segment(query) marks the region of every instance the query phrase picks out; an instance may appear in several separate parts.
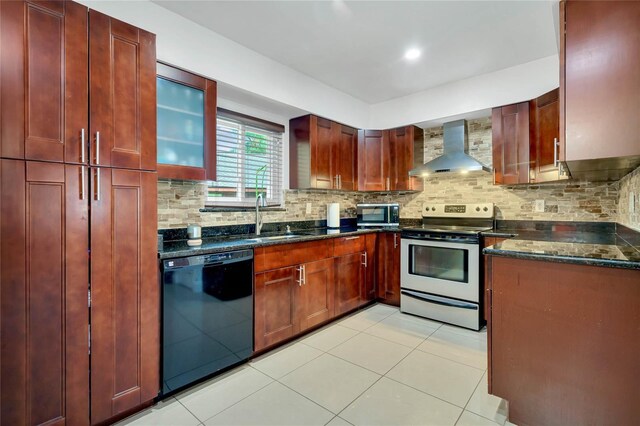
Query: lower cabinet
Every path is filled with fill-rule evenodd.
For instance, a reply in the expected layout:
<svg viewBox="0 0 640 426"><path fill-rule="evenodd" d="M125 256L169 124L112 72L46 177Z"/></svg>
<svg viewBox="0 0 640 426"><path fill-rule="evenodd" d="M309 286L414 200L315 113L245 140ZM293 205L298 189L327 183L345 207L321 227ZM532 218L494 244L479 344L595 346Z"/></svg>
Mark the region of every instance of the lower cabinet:
<svg viewBox="0 0 640 426"><path fill-rule="evenodd" d="M376 267L377 263L376 254L376 247L378 234L373 233L365 235L365 256L364 260L365 268L365 278L361 286L361 299L360 304L363 305L376 299L377 295L376 290L377 284Z"/></svg>
<svg viewBox="0 0 640 426"><path fill-rule="evenodd" d="M360 306L362 299L362 292L365 276L365 264L366 252L359 252L341 256L334 259L335 271L336 298L335 303L335 314L339 315L354 309Z"/></svg>
<svg viewBox="0 0 640 426"><path fill-rule="evenodd" d="M89 424L89 356L88 333L89 315L87 305L88 275L89 209L85 197L86 185L81 184L84 167L51 163L30 162L2 159L0 163L0 319L1 352L0 425L53 424Z"/></svg>
<svg viewBox="0 0 640 426"><path fill-rule="evenodd" d="M91 217L91 364L100 367L91 369L91 420L93 424L102 422L151 400L159 394L159 310L160 304L157 271L157 207L157 177L155 172L142 172L133 170L92 168Z"/></svg>
<svg viewBox="0 0 640 426"><path fill-rule="evenodd" d="M382 302L396 306L400 305L400 233L380 233L378 237L376 248L377 292L377 296Z"/></svg>
<svg viewBox="0 0 640 426"><path fill-rule="evenodd" d="M334 300L333 259L328 258L291 267L283 268L256 274L254 298L255 308L255 325L254 340L256 351L266 348L291 337L300 332L331 319L334 315Z"/></svg>

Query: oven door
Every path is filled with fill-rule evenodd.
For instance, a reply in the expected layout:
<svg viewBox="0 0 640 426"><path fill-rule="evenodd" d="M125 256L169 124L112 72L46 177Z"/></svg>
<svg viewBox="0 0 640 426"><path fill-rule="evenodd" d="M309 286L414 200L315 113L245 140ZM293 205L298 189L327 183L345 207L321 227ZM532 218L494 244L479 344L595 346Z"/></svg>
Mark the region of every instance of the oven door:
<svg viewBox="0 0 640 426"><path fill-rule="evenodd" d="M479 245L475 243L471 244L403 238L401 242L401 288L479 303L480 296L479 285Z"/></svg>

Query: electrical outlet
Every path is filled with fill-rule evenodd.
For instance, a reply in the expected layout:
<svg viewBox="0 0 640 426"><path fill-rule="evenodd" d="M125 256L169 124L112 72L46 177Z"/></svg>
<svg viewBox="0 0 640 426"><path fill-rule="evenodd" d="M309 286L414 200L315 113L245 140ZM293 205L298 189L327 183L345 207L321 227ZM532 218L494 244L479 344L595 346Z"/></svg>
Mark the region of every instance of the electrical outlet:
<svg viewBox="0 0 640 426"><path fill-rule="evenodd" d="M632 192L630 192L629 195L629 214L634 214L635 212L635 204L636 206L635 199L635 194Z"/></svg>
<svg viewBox="0 0 640 426"><path fill-rule="evenodd" d="M535 200L534 205L534 211L537 212L544 212L545 210L545 200Z"/></svg>
<svg viewBox="0 0 640 426"><path fill-rule="evenodd" d="M307 204L306 202L306 214L311 214L312 208L312 203L308 202Z"/></svg>

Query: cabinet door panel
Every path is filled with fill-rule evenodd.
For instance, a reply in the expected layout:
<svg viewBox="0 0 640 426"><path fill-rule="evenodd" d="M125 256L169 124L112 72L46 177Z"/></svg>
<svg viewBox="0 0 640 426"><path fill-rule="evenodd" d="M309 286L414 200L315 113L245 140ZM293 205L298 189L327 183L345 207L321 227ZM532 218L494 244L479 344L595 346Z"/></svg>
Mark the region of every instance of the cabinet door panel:
<svg viewBox="0 0 640 426"><path fill-rule="evenodd" d="M396 233L384 233L378 235L377 256L377 285L378 297L386 303L399 306L400 300L400 235Z"/></svg>
<svg viewBox="0 0 640 426"><path fill-rule="evenodd" d="M89 419L89 375L87 294L88 286L88 203L82 199L81 185L83 168L58 164L0 160L0 261L3 265L0 271L1 311L0 318L2 342L1 348L2 369L0 424L38 424L49 422L60 424L87 424Z"/></svg>
<svg viewBox="0 0 640 426"><path fill-rule="evenodd" d="M90 14L90 92L91 134L93 151L91 160L92 164L134 169L149 170L156 170L156 79L155 36L152 34L92 10Z"/></svg>
<svg viewBox="0 0 640 426"><path fill-rule="evenodd" d="M91 241L92 311L91 340L92 362L102 368L92 370L91 378L92 406L92 423L102 422L124 411L142 404L157 396L159 381L159 297L156 262L156 214L157 178L155 173L123 170L95 168L93 174Z"/></svg>
<svg viewBox="0 0 640 426"><path fill-rule="evenodd" d="M255 328L254 335L256 351L260 350L293 336L295 332L296 315L295 310L295 288L299 284L295 281L301 279L297 268L289 267L258 274L255 278Z"/></svg>
<svg viewBox="0 0 640 426"><path fill-rule="evenodd" d="M311 116L311 147L312 151L311 164L312 187L319 189L330 189L335 188L335 177L336 173L333 164L334 150L332 132L332 121L320 117Z"/></svg>
<svg viewBox="0 0 640 426"><path fill-rule="evenodd" d="M492 118L493 161L494 167L495 183L506 184L529 183L529 102L524 102L519 104L510 105L493 109Z"/></svg>
<svg viewBox="0 0 640 426"><path fill-rule="evenodd" d="M333 317L334 313L334 272L332 259L325 259L323 260L304 264L303 277L303 284L298 286L298 292L296 297L297 323L296 331L303 331L309 328L326 321Z"/></svg>
<svg viewBox="0 0 640 426"><path fill-rule="evenodd" d="M2 41L1 57L2 69L0 79L2 109L0 139L0 156L14 158L73 163L81 162L82 129L88 130L88 95L87 8L71 1L57 2L37 2L13 1L0 3L0 37Z"/></svg>
<svg viewBox="0 0 640 426"><path fill-rule="evenodd" d="M336 123L333 123L335 128L335 156L334 160L336 173L339 177L339 189L352 191L357 189L357 130L353 128Z"/></svg>
<svg viewBox="0 0 640 426"><path fill-rule="evenodd" d="M366 250L366 258L365 277L361 292L362 297L361 304L366 303L376 298L376 287L377 283L376 272L377 263L376 256L376 252L377 234L367 234L365 238Z"/></svg>
<svg viewBox="0 0 640 426"><path fill-rule="evenodd" d="M640 76L638 72L640 66L640 1L570 1L564 3L566 28L562 58L564 62L564 105L566 140L566 161L597 159L640 155L640 144L637 137L640 132L640 122L637 118L640 110Z"/></svg>
<svg viewBox="0 0 640 426"><path fill-rule="evenodd" d="M389 162L389 158L390 154L388 144L389 131L369 130L358 130L358 189L366 191L386 190L390 189Z"/></svg>
<svg viewBox="0 0 640 426"><path fill-rule="evenodd" d="M335 258L336 287L335 292L335 311L336 315L342 314L358 307L362 298L361 290L364 279L364 252L359 252Z"/></svg>
<svg viewBox="0 0 640 426"><path fill-rule="evenodd" d="M409 127L394 129L389 131L389 140L391 156L391 174L392 176L391 189L396 190L406 190L410 189L410 179L408 173L413 165L413 138Z"/></svg>

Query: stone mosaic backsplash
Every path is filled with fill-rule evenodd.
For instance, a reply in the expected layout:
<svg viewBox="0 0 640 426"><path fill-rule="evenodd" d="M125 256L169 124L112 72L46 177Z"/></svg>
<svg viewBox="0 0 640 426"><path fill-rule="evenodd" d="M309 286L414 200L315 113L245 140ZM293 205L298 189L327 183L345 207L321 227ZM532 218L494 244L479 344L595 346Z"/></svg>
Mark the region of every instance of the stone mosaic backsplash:
<svg viewBox="0 0 640 426"><path fill-rule="evenodd" d="M424 192L418 193L367 193L321 190L284 190L284 208L265 212L263 216L265 223L276 222L326 219L326 203L340 202L341 217L355 217L355 204L363 202L400 202L402 218L420 218L422 205L426 201L435 203L460 202L464 203L495 202L497 219L508 220L586 221L616 221L635 229L640 229L640 200L636 200L636 213L630 214L628 210L628 194L631 190L640 195L640 168L618 182L584 182L570 181L532 185L494 186L492 174L485 172L472 172L466 175L447 174L430 177L425 180ZM190 223L196 223L202 226L213 226L254 223L255 219L254 211L226 212L201 212L205 202L205 182L159 180L158 185L158 229L186 227ZM491 117L468 121L470 155L489 167L492 167ZM443 153L442 127L425 129L425 162ZM545 200L545 212L534 212L534 201L540 199ZM311 203L311 213L306 213L306 204Z"/></svg>
<svg viewBox="0 0 640 426"><path fill-rule="evenodd" d="M622 224L630 228L640 231L640 167L639 167L619 181L619 208L617 221ZM635 211L632 213L630 209L629 200L629 194L633 191L635 202Z"/></svg>

